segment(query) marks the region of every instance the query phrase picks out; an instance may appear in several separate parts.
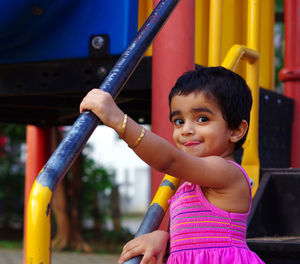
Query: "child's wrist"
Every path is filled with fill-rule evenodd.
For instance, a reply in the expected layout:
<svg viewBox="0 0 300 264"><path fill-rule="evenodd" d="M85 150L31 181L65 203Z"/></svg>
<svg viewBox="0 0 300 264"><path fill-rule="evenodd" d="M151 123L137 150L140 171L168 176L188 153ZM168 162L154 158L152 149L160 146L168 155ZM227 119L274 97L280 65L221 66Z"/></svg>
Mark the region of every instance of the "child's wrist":
<svg viewBox="0 0 300 264"><path fill-rule="evenodd" d="M113 119L110 126L113 130L114 129L121 139L123 139L125 136L125 131L127 127L128 123L128 121L129 117L127 116L125 121L124 119L126 114L121 111L119 113L115 113L113 116ZM126 123L124 125L124 120ZM123 127L125 125L124 129Z"/></svg>
<svg viewBox="0 0 300 264"><path fill-rule="evenodd" d="M127 122L128 118L127 114L124 114L123 117L123 121L121 127L120 133L117 134L119 134L119 138L122 139L124 138L125 132L127 126Z"/></svg>

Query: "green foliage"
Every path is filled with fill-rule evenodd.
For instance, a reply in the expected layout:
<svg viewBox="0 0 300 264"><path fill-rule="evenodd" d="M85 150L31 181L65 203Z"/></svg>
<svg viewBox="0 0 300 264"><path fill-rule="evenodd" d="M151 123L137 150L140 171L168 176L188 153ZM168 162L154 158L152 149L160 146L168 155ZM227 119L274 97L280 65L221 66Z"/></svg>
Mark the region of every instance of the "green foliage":
<svg viewBox="0 0 300 264"><path fill-rule="evenodd" d="M111 189L113 185L112 184L112 179L114 175L114 173L109 171L105 168L95 163L95 161L87 156L85 156L84 159L83 172L84 170L83 180L85 187L86 188L91 192L95 192L104 191L107 189Z"/></svg>
<svg viewBox="0 0 300 264"><path fill-rule="evenodd" d="M21 143L25 142L26 136L26 127L22 125L8 124L4 123L0 123L0 135L6 136L11 142L16 143Z"/></svg>
<svg viewBox="0 0 300 264"><path fill-rule="evenodd" d="M0 165L0 222L5 229L12 223L17 223L22 224L24 203L24 178L25 164L20 160L21 152L21 144L25 142L25 128L24 126L9 124L0 124L0 135L6 137L6 144L1 148Z"/></svg>
<svg viewBox="0 0 300 264"><path fill-rule="evenodd" d="M0 240L0 246L1 248L14 249L19 248L17 249L22 249L23 247L23 241L21 240L14 241L10 240Z"/></svg>
<svg viewBox="0 0 300 264"><path fill-rule="evenodd" d="M275 37L275 41L274 45L275 53L275 90L279 92L282 92L283 86L282 82L279 79L279 74L280 70L284 67L284 51L283 44L284 40L283 37L284 27L283 23L277 23L276 22L274 31Z"/></svg>
<svg viewBox="0 0 300 264"><path fill-rule="evenodd" d="M82 213L84 218L93 218L95 222L98 221L103 222L109 213L110 203L109 193L110 194L113 187L113 183L115 175L115 173L112 169L111 171L98 164L91 158L87 155L83 155L83 175L82 179L83 183L83 200ZM90 146L86 146L86 149L92 148Z"/></svg>
<svg viewBox="0 0 300 264"><path fill-rule="evenodd" d="M280 71L284 66L284 24L281 22L276 22L274 26L274 39L275 59L275 90L282 93L283 91L283 84L279 79L279 73ZM275 13L279 14L284 12L284 0L276 0L275 3Z"/></svg>
<svg viewBox="0 0 300 264"><path fill-rule="evenodd" d="M0 199L10 199L15 200L13 199L21 196L19 195L23 193L22 192L24 185L24 166L15 162L15 158L10 156L9 153L7 156L1 157L0 158Z"/></svg>
<svg viewBox="0 0 300 264"><path fill-rule="evenodd" d="M283 12L284 4L284 0L276 0L275 3L275 12Z"/></svg>

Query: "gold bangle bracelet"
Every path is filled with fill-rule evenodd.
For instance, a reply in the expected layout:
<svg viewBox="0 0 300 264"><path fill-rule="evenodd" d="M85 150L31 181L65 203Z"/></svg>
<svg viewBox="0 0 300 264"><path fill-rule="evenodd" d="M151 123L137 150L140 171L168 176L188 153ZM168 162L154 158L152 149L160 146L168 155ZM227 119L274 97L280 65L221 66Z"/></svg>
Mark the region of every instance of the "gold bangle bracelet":
<svg viewBox="0 0 300 264"><path fill-rule="evenodd" d="M125 132L125 131L127 124L127 116L128 118L127 114L124 114L123 122L122 125L121 132L119 136L120 139L123 139Z"/></svg>
<svg viewBox="0 0 300 264"><path fill-rule="evenodd" d="M143 127L141 132L138 138L133 146L131 146L132 149L138 146L143 138L145 134L145 128Z"/></svg>

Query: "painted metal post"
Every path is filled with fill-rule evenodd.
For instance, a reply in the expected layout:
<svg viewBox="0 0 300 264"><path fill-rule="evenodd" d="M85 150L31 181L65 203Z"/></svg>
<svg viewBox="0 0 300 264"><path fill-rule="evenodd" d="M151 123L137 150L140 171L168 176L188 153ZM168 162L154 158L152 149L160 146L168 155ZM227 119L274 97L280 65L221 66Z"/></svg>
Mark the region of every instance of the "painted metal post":
<svg viewBox="0 0 300 264"><path fill-rule="evenodd" d="M222 30L223 8L223 0L211 0L210 3L210 7L209 28L209 49L208 62L208 66L218 66L221 64L222 54L221 55L222 49Z"/></svg>
<svg viewBox="0 0 300 264"><path fill-rule="evenodd" d="M52 128L42 128L30 125L29 124L26 128L27 157L26 161L25 178L24 204L24 218L23 251L24 255L23 262L25 264L26 262L26 247L27 227L26 229L27 223L27 204L29 197L30 191L35 180L38 174L50 156L51 152L51 142Z"/></svg>
<svg viewBox="0 0 300 264"><path fill-rule="evenodd" d="M208 47L209 29L207 25L209 24L209 1L205 0L199 0L195 1L195 63L199 65L206 66L208 65Z"/></svg>
<svg viewBox="0 0 300 264"><path fill-rule="evenodd" d="M281 81L284 82L284 94L289 97L293 98L295 103L294 106L294 119L292 131L291 161L291 166L295 168L300 168L300 99L300 51L299 47L300 39L300 0L285 0L284 3L284 30L285 40L284 63L284 68L280 72L279 76Z"/></svg>
<svg viewBox="0 0 300 264"><path fill-rule="evenodd" d="M163 29L158 35L153 44L152 69L152 131L171 142L172 142L172 127L169 121L169 114L168 95L172 87L175 83L178 77L184 72L194 69L195 64L194 59L194 33L195 24L194 19L195 5L194 0L185 0L180 2L177 8L174 12L172 16L168 21ZM162 174L152 169L151 186L151 197L153 197L162 180L163 174ZM164 220L162 227L167 228L167 221ZM154 0L155 5L158 1Z"/></svg>
<svg viewBox="0 0 300 264"><path fill-rule="evenodd" d="M153 10L153 0L139 0L139 6L138 23L138 28L140 29ZM146 52L144 56L152 56L152 45L151 45Z"/></svg>
<svg viewBox="0 0 300 264"><path fill-rule="evenodd" d="M26 263L35 264L47 264L51 262L50 245L50 230L51 226L50 222L51 200L54 189L63 178L80 152L90 136L98 125L100 121L91 111L86 111L81 114L50 158L40 173L34 184L29 197L27 219L27 233L31 235L27 237L27 250ZM116 64L100 86L100 89L107 91L115 98L121 90L135 69L153 40L180 0L161 0L156 7L135 38L119 59Z"/></svg>
<svg viewBox="0 0 300 264"><path fill-rule="evenodd" d="M253 188L253 195L254 195L259 185L260 165L258 147L258 124L259 102L259 60L254 61L256 62L251 63L247 63L246 68L246 81L251 90L252 94L253 102L250 118L251 122L250 123L248 135L246 141L243 146L244 150L242 162L242 165L254 183ZM248 0L248 7L247 40L247 48L251 49L258 52L259 48L259 32L260 24L259 20L260 12L260 0Z"/></svg>
<svg viewBox="0 0 300 264"><path fill-rule="evenodd" d="M259 84L260 87L271 90L274 90L275 75L274 58L275 58L274 53L274 34L275 12L275 0L262 0L261 3L261 10L263 10L263 14L259 16L261 20L260 33L260 44L259 51L260 55Z"/></svg>

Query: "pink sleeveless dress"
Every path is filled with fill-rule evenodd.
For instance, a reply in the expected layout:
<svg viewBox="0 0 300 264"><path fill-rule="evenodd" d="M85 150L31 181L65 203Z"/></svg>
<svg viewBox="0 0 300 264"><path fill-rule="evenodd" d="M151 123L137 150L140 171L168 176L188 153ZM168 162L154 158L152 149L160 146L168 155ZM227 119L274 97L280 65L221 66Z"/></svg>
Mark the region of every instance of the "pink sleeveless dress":
<svg viewBox="0 0 300 264"><path fill-rule="evenodd" d="M170 200L170 255L166 264L187 264L191 263L212 264L249 264L264 263L256 254L249 249L246 242L247 219L251 206L251 201L248 213L231 213L218 208L209 202L203 194L199 185L184 183ZM243 168L235 162L230 161L241 169L247 180L251 193L251 188L249 179Z"/></svg>

